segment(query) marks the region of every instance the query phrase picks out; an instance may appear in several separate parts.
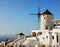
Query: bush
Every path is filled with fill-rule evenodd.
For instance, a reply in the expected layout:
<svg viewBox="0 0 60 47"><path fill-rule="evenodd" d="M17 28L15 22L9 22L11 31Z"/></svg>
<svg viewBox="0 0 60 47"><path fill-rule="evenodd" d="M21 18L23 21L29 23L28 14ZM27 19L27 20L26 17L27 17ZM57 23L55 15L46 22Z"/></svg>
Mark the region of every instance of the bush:
<svg viewBox="0 0 60 47"><path fill-rule="evenodd" d="M20 44L20 46L18 47L25 47L25 45Z"/></svg>
<svg viewBox="0 0 60 47"><path fill-rule="evenodd" d="M19 47L23 47L21 43L19 46Z"/></svg>
<svg viewBox="0 0 60 47"><path fill-rule="evenodd" d="M44 43L42 46L41 44L41 47L45 47Z"/></svg>
<svg viewBox="0 0 60 47"><path fill-rule="evenodd" d="M25 47L25 45L22 46Z"/></svg>

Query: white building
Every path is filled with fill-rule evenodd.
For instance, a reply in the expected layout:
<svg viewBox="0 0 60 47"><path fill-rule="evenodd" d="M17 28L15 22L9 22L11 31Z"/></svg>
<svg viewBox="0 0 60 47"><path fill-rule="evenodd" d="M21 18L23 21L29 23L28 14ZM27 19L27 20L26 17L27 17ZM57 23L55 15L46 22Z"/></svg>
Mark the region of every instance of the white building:
<svg viewBox="0 0 60 47"><path fill-rule="evenodd" d="M16 39L16 40L13 41L13 43L12 43L14 47L16 47L16 46L19 47L21 43L22 45L25 45L25 47L40 47L41 45L45 45L45 47L60 47L60 24L58 24L58 22L60 22L60 20L54 20L53 17L52 13L47 10L44 13L42 13L42 15L41 15L41 25L40 25L40 30L32 30L31 34L33 37L29 37L29 38L24 37L21 39L21 37ZM57 22L55 23L55 22ZM57 24L56 23L57 23Z"/></svg>
<svg viewBox="0 0 60 47"><path fill-rule="evenodd" d="M41 25L40 30L32 30L32 36L35 32L35 34L39 39L40 37L39 41L40 39L40 43L44 44L48 47L50 46L51 47L60 47L60 24L58 24L60 21L60 20L53 20L53 16L52 13L50 13L47 9L43 14L42 12L41 19L41 23L40 27ZM55 23L55 24L54 25L54 23ZM57 23L57 24L56 25L56 23ZM39 36L39 34L40 34L40 35Z"/></svg>

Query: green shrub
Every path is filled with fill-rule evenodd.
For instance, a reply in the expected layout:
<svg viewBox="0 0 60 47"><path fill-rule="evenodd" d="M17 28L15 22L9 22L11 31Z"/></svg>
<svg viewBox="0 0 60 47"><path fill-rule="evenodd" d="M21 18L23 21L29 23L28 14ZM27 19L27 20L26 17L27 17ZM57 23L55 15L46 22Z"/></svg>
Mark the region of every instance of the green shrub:
<svg viewBox="0 0 60 47"><path fill-rule="evenodd" d="M19 46L19 47L23 47L21 43Z"/></svg>
<svg viewBox="0 0 60 47"><path fill-rule="evenodd" d="M25 47L25 45L20 44L20 46L18 47Z"/></svg>
<svg viewBox="0 0 60 47"><path fill-rule="evenodd" d="M41 44L41 47L45 47L44 43L42 46Z"/></svg>
<svg viewBox="0 0 60 47"><path fill-rule="evenodd" d="M22 46L25 47L25 45Z"/></svg>

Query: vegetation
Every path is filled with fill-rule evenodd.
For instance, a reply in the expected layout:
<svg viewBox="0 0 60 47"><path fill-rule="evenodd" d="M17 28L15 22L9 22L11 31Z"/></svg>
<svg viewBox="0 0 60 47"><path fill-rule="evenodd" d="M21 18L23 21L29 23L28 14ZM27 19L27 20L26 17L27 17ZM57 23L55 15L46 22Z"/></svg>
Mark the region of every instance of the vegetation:
<svg viewBox="0 0 60 47"><path fill-rule="evenodd" d="M0 47L6 47L2 45L1 45Z"/></svg>
<svg viewBox="0 0 60 47"><path fill-rule="evenodd" d="M20 46L18 47L25 47L25 45L20 44Z"/></svg>
<svg viewBox="0 0 60 47"><path fill-rule="evenodd" d="M45 47L45 45L43 44L39 47Z"/></svg>
<svg viewBox="0 0 60 47"><path fill-rule="evenodd" d="M22 44L20 44L19 47L22 47Z"/></svg>

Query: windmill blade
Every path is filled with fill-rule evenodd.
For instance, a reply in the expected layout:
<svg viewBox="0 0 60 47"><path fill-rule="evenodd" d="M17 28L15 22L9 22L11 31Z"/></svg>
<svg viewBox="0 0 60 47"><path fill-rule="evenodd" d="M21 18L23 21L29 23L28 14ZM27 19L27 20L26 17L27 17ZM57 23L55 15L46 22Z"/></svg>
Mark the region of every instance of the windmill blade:
<svg viewBox="0 0 60 47"><path fill-rule="evenodd" d="M39 16L43 15L42 14L41 15L39 11L37 15Z"/></svg>
<svg viewBox="0 0 60 47"><path fill-rule="evenodd" d="M37 15L38 17L38 25L40 29L40 17L42 14L40 12L40 0L38 0L38 10L37 14L32 14L32 13L29 15Z"/></svg>
<svg viewBox="0 0 60 47"><path fill-rule="evenodd" d="M37 14L29 14L32 15L39 15Z"/></svg>
<svg viewBox="0 0 60 47"><path fill-rule="evenodd" d="M43 14L37 13L39 14L29 14L32 15L38 15L36 16L40 15L39 16Z"/></svg>
<svg viewBox="0 0 60 47"><path fill-rule="evenodd" d="M40 16L38 16L38 25L40 29Z"/></svg>
<svg viewBox="0 0 60 47"><path fill-rule="evenodd" d="M40 0L38 0L38 13L40 13Z"/></svg>

